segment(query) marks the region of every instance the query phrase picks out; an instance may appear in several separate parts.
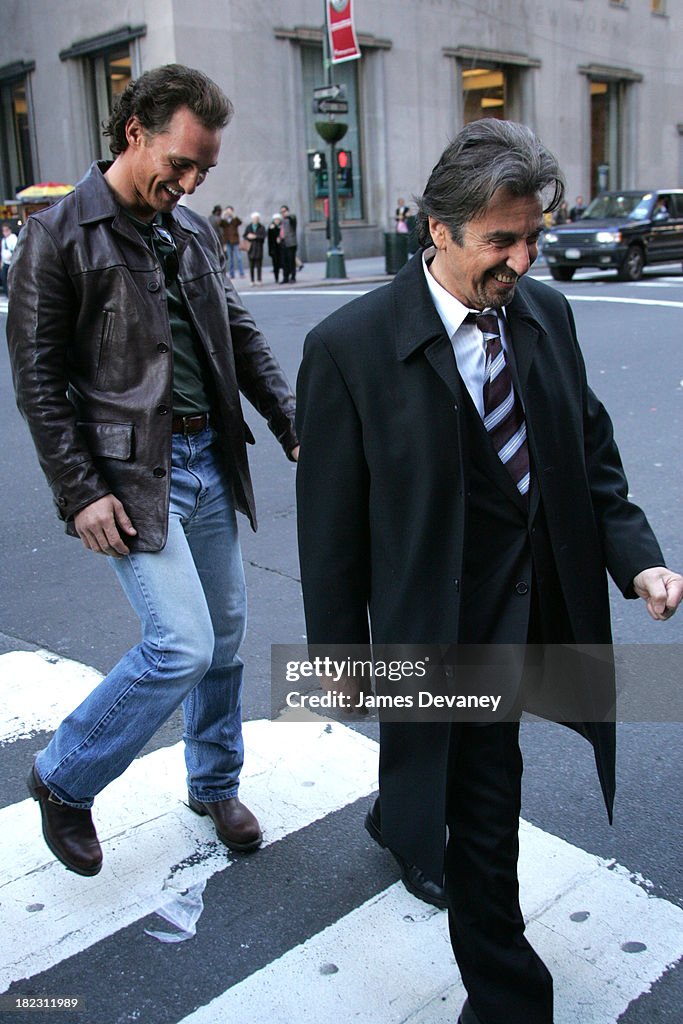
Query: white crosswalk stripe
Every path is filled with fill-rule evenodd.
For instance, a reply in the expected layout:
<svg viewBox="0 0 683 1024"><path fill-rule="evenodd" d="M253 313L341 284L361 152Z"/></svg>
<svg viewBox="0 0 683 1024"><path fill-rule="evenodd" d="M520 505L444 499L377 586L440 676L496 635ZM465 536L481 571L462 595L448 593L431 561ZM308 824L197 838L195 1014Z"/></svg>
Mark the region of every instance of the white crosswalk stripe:
<svg viewBox="0 0 683 1024"><path fill-rule="evenodd" d="M0 992L17 982L63 964L152 912L163 900L168 887L181 888L232 868L225 849L217 843L208 819L199 819L185 805L182 749L180 744L142 756L96 800L95 816L105 855L104 870L93 880L67 873L50 855L42 841L36 804L27 799L0 810L0 934L11 935L0 961ZM181 1019L181 1024L208 1024L247 1019L278 1024L335 1024L355 1020L377 1024L453 1024L464 995L450 949L446 915L416 901L396 883L264 965L256 964L250 974ZM529 935L556 978L557 1024L614 1024L630 1002L648 989L683 953L683 910L652 894L623 867L605 861L527 823L521 825L520 879ZM310 722L246 722L243 795L264 825L266 843L287 845L298 834L376 789L377 744L346 726L312 716ZM100 678L92 669L44 653L14 652L0 657L0 737L6 744L51 728ZM283 914L293 913L285 886L277 892Z"/></svg>

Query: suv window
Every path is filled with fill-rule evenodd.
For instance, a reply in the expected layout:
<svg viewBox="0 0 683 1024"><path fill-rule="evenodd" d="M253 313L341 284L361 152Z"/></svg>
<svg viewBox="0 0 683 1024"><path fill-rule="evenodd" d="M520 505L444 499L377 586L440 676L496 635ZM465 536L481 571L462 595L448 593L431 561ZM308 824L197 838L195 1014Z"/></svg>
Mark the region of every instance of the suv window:
<svg viewBox="0 0 683 1024"><path fill-rule="evenodd" d="M651 193L612 194L600 194L589 204L581 219L627 218L637 220L645 219L649 214L652 197Z"/></svg>
<svg viewBox="0 0 683 1024"><path fill-rule="evenodd" d="M671 216L678 218L683 217L683 195L679 194L673 194L666 197L667 205Z"/></svg>

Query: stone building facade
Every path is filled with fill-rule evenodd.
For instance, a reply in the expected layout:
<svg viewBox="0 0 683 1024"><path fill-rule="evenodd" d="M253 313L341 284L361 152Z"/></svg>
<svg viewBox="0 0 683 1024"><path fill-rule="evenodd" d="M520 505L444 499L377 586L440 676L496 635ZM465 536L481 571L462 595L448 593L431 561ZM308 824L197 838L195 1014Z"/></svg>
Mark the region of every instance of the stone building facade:
<svg viewBox="0 0 683 1024"><path fill-rule="evenodd" d="M380 253L383 232L392 227L397 197L409 198L419 191L447 140L466 122L480 116L503 116L529 123L558 155L567 175L569 205L578 193L588 198L601 187L683 186L683 4L672 0L352 0L362 58L332 66L332 82L344 85L349 104L348 131L341 145L347 155L339 178L344 252L350 257ZM108 155L98 127L116 95L130 77L156 65L175 61L201 68L225 89L237 112L225 135L220 163L188 204L207 214L216 203L233 205L243 218L258 209L266 220L284 201L298 215L302 255L306 259L321 259L325 251L325 178L313 155L326 149L315 128L311 91L324 83L322 47L325 0L120 0L116 3L69 0L3 0L0 9L0 200L12 198L19 187L45 180L76 182L93 159Z"/></svg>

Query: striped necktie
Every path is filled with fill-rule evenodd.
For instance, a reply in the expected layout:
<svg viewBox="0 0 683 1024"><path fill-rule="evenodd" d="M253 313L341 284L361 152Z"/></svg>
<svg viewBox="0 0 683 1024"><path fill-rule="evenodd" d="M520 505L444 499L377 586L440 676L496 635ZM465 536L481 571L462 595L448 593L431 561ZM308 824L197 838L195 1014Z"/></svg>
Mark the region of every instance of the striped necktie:
<svg viewBox="0 0 683 1024"><path fill-rule="evenodd" d="M477 327L483 333L486 355L485 377L483 389L484 411L484 425L500 458L510 473L514 482L521 494L528 495L530 480L530 467L526 425L522 406L515 392L510 370L501 340L498 318L494 312L474 316Z"/></svg>

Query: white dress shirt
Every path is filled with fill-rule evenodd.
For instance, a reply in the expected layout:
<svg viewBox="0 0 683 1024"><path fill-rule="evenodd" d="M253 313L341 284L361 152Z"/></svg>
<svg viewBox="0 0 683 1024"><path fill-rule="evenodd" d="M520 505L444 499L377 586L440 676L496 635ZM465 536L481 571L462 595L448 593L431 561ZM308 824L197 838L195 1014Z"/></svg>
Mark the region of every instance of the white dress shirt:
<svg viewBox="0 0 683 1024"><path fill-rule="evenodd" d="M463 323L469 312L478 315L483 311L469 309L438 283L430 271L428 263L436 252L432 246L423 252L423 267L432 299L452 344L458 370L469 393L482 419L484 415L483 389L485 376L486 354L483 334L474 323ZM510 348L506 338L506 322L503 310L483 310L497 315L502 345L506 352L507 360L511 358Z"/></svg>

